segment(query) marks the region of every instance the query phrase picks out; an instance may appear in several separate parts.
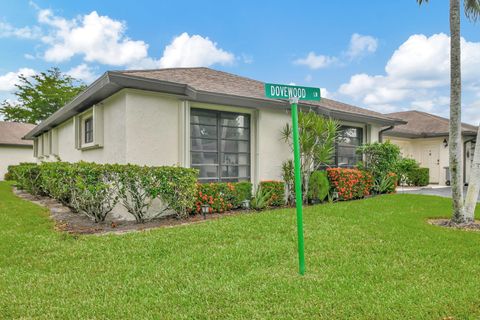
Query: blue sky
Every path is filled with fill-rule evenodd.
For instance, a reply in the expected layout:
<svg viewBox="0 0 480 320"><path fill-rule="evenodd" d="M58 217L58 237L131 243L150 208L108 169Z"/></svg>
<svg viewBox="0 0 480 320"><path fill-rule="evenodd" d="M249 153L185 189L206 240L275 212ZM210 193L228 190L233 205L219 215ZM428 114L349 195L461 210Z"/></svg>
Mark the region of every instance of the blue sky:
<svg viewBox="0 0 480 320"><path fill-rule="evenodd" d="M107 70L188 66L206 66L268 82L291 83L324 88L327 97L382 112L417 109L444 116L448 115L448 52L449 40L448 1L433 1L419 8L414 0L389 1L164 1L22 1L0 2L0 99L12 99L12 86L18 73L33 74L55 65L88 83ZM464 120L473 123L480 122L480 24L471 23L463 19L462 24L464 71Z"/></svg>

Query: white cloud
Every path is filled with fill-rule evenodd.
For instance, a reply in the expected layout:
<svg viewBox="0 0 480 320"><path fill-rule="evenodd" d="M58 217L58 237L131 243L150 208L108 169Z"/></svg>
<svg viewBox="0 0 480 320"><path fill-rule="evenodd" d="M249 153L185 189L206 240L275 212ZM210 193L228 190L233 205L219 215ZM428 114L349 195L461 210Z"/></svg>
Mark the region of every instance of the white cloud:
<svg viewBox="0 0 480 320"><path fill-rule="evenodd" d="M76 55L81 55L88 62L96 62L108 65L127 65L146 58L147 56L148 45L143 41L133 40L129 39L125 34L126 27L125 22L114 20L106 16L101 16L95 11L83 16L70 20L61 17L55 16L51 10L45 9L39 11L38 16L39 22L50 27L50 31L47 35L42 37L42 41L49 46L44 53L45 60L53 62L62 62L67 61Z"/></svg>
<svg viewBox="0 0 480 320"><path fill-rule="evenodd" d="M301 58L294 61L294 64L299 65L304 65L311 69L317 69L324 68L336 62L338 58L322 55L318 55L313 52L313 51L308 53L308 54L305 58Z"/></svg>
<svg viewBox="0 0 480 320"><path fill-rule="evenodd" d="M468 122L473 124L476 125L480 125L480 111L479 113L480 107L480 100L476 100L478 101L473 101L472 103L465 105L462 109L464 118L468 119Z"/></svg>
<svg viewBox="0 0 480 320"><path fill-rule="evenodd" d="M18 80L19 75L22 75L28 77L32 76L36 73L34 69L28 68L21 68L14 72L9 72L0 76L0 92L10 92L14 90L16 84L19 84L19 78Z"/></svg>
<svg viewBox="0 0 480 320"><path fill-rule="evenodd" d="M339 89L340 93L363 103L374 109L381 111L385 106L408 109L416 108L439 114L445 114L444 110L449 109L445 99L448 95L450 64L449 60L450 40L447 35L440 33L428 37L424 35L413 35L396 50L387 63L385 69L385 74L381 75L355 74L351 77L348 83L342 84ZM462 38L462 78L466 88L478 81L478 70L480 70L480 42L469 42Z"/></svg>
<svg viewBox="0 0 480 320"><path fill-rule="evenodd" d="M74 78L78 80L81 80L88 84L94 81L99 76L95 74L95 73L91 67L84 63L72 68L68 71L65 73L67 74Z"/></svg>
<svg viewBox="0 0 480 320"><path fill-rule="evenodd" d="M122 66L129 69L136 68L196 67L201 66L210 66L216 64L225 65L233 63L237 60L249 65L254 59L249 55L244 54L238 57L233 54L219 47L217 43L206 37L195 34L191 36L185 32L177 36L165 48L163 54L160 58L149 56L148 51L149 46L144 40L133 40L126 35L126 22L113 19L107 16L98 14L96 11L70 19L56 15L51 9L43 9L33 2L29 3L37 12L38 26L17 28L6 22L0 22L0 37L13 37L39 40L42 44L40 49L44 51L35 56L54 63L66 62L77 56L81 57L83 61L90 64L95 63L114 66ZM36 57L28 53L23 56L28 60ZM88 78L89 74L82 74Z"/></svg>
<svg viewBox="0 0 480 320"><path fill-rule="evenodd" d="M331 93L325 88L320 88L320 92L321 98L329 98L331 97Z"/></svg>
<svg viewBox="0 0 480 320"><path fill-rule="evenodd" d="M41 37L41 33L40 28L36 26L32 27L27 27L29 26L19 28L15 27L10 24L6 22L1 22L0 20L0 38L5 38L12 37L26 39L37 39Z"/></svg>
<svg viewBox="0 0 480 320"><path fill-rule="evenodd" d="M210 66L216 64L226 65L232 63L237 59L234 54L219 47L217 43L200 35L190 35L185 32L176 37L164 49L163 56L158 59L148 55L149 44L141 40L132 40L126 34L126 23L106 16L99 15L96 11L70 19L55 15L52 10L39 8L34 2L30 3L38 12L38 26L20 28L16 28L7 23L0 22L0 38L9 36L37 39L43 43L44 51L40 56L48 62L66 62L79 55L85 63L97 63L115 66L123 66L129 68L153 68ZM252 56L243 54L238 60L248 64L253 62ZM30 54L24 54L25 58L30 59L35 57ZM87 80L90 75L84 73Z"/></svg>
<svg viewBox="0 0 480 320"><path fill-rule="evenodd" d="M218 47L217 43L213 42L207 37L203 37L199 35L193 35L191 36L185 32L174 38L172 42L168 45L167 45L159 62L160 67L164 68L171 67L188 67L209 66L215 64L219 64L223 65L230 64L234 61L235 57L232 53L226 51Z"/></svg>
<svg viewBox="0 0 480 320"><path fill-rule="evenodd" d="M346 55L352 59L357 58L369 53L373 53L377 50L378 44L378 40L371 36L365 35L361 35L355 32L351 37L348 52L347 50Z"/></svg>
<svg viewBox="0 0 480 320"><path fill-rule="evenodd" d="M248 54L242 54L241 57L242 61L246 64L250 64L254 62L253 56Z"/></svg>

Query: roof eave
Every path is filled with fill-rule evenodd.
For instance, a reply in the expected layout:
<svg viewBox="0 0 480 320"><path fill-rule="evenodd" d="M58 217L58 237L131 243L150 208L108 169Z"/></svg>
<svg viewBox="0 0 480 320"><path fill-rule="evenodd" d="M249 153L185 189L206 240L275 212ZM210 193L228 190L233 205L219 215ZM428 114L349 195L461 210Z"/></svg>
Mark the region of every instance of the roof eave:
<svg viewBox="0 0 480 320"><path fill-rule="evenodd" d="M101 90L105 88L110 84L109 73L107 72L89 86L81 93L63 107L58 110L45 120L25 135L23 138L24 139L30 140L42 133L54 127L65 120L78 113L78 109L90 103L91 103L92 97Z"/></svg>
<svg viewBox="0 0 480 320"><path fill-rule="evenodd" d="M28 148L32 148L33 146L33 144L29 144L11 143L0 143L0 147L13 147Z"/></svg>

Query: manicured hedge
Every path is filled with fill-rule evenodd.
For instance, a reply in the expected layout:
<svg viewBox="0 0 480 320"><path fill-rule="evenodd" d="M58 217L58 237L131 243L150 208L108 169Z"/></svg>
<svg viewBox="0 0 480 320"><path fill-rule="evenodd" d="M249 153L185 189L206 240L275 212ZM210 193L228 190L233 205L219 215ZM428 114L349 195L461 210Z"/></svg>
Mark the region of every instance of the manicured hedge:
<svg viewBox="0 0 480 320"><path fill-rule="evenodd" d="M127 211L133 215L138 222L142 222L147 218L152 218L146 216L153 200L159 199L164 206L161 213L167 210L173 210L180 218L188 216L189 209L194 205L196 185L198 170L176 167L143 167L135 165L121 165L99 164L83 162L76 163L52 162L38 165L29 163L9 167L9 175L17 182L17 186L35 195L45 194L98 221L104 221L107 215L119 201L126 207Z"/></svg>
<svg viewBox="0 0 480 320"><path fill-rule="evenodd" d="M330 191L330 183L328 179L327 171L314 171L311 175L309 180L308 195L308 200L319 201L323 201L327 198Z"/></svg>
<svg viewBox="0 0 480 320"><path fill-rule="evenodd" d="M259 188L261 188L265 194L271 192L271 194L270 198L267 202L267 205L270 206L276 207L277 206L281 206L285 205L286 200L285 195L285 183L282 181L275 181L271 180L273 181L261 181L259 185Z"/></svg>
<svg viewBox="0 0 480 320"><path fill-rule="evenodd" d="M338 200L348 200L362 198L370 194L370 192L373 186L373 178L370 173L356 169L336 168L329 168L327 171L330 183L334 191L338 193Z"/></svg>
<svg viewBox="0 0 480 320"><path fill-rule="evenodd" d="M412 185L417 186L425 186L429 184L429 168L415 168L408 173L408 179L411 183Z"/></svg>
<svg viewBox="0 0 480 320"><path fill-rule="evenodd" d="M249 182L223 183L215 183L197 184L195 205L193 209L194 213L201 213L201 205L208 204L210 207L210 212L220 213L229 210L239 208L244 200L250 200L252 196L252 184Z"/></svg>
<svg viewBox="0 0 480 320"><path fill-rule="evenodd" d="M8 174L11 180L15 180L18 187L34 195L38 195L42 194L40 170L36 163L23 163L13 166L8 166Z"/></svg>

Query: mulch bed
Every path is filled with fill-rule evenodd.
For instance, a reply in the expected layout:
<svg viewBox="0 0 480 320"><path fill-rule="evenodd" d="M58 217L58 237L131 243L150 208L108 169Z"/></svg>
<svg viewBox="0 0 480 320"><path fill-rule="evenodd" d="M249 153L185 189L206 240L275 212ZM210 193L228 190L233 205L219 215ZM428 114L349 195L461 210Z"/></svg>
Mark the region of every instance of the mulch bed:
<svg viewBox="0 0 480 320"><path fill-rule="evenodd" d="M470 231L480 231L480 220L476 220L475 222L467 224L458 224L453 222L449 219L429 219L428 222L430 224L449 228L460 229Z"/></svg>
<svg viewBox="0 0 480 320"><path fill-rule="evenodd" d="M172 216L155 219L140 224L133 221L108 221L97 223L85 215L74 212L69 208L57 201L48 197L34 196L21 190L14 188L14 193L19 197L23 199L40 205L49 209L51 218L55 223L55 229L72 234L112 234L110 233L120 234L129 232L140 231L162 227L168 227L196 223L200 223L207 220L217 219L226 216L248 213L250 211L244 210L231 211L219 214L208 214L205 220L201 214L192 216L187 220L182 220Z"/></svg>

